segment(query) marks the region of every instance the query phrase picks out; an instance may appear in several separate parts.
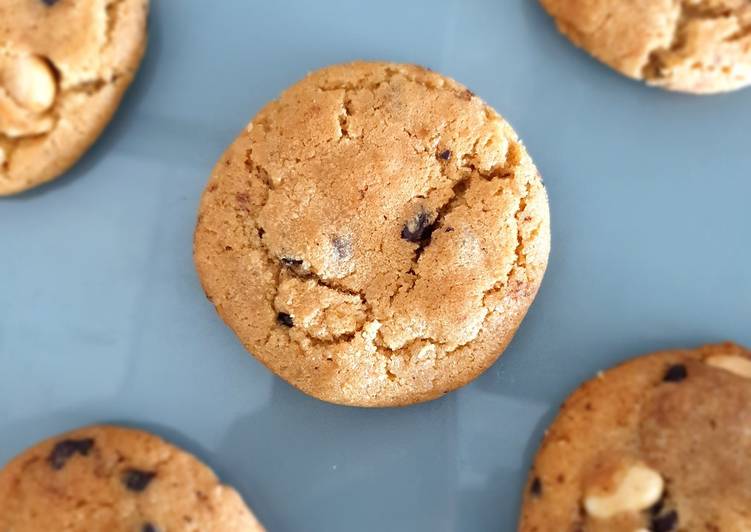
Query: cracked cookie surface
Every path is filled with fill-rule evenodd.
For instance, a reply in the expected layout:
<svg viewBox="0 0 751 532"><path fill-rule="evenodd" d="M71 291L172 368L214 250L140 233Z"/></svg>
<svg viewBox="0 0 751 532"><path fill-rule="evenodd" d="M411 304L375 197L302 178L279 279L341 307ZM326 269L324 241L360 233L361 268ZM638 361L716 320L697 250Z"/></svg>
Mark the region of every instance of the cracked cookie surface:
<svg viewBox="0 0 751 532"><path fill-rule="evenodd" d="M751 530L751 412L751 351L735 344L725 343L689 350L674 350L639 357L607 371L581 386L565 401L557 418L548 430L536 457L526 488L519 532L739 532Z"/></svg>
<svg viewBox="0 0 751 532"><path fill-rule="evenodd" d="M700 94L730 91L751 85L751 0L541 0L542 4L555 19L560 30L574 42L605 63L626 75L666 89Z"/></svg>
<svg viewBox="0 0 751 532"><path fill-rule="evenodd" d="M212 471L191 455L150 434L136 430L109 426L95 426L81 429L57 436L28 449L7 464L0 472L0 532L89 532L93 531L130 532L204 531L209 532L263 532L262 528L234 490L220 483Z"/></svg>
<svg viewBox="0 0 751 532"><path fill-rule="evenodd" d="M433 399L470 381L495 362L512 337L539 288L547 262L550 232L547 197L537 170L511 127L492 109L457 82L417 66L362 62L329 67L312 73L264 107L219 160L203 196L195 235L194 258L206 294L246 348L269 368L302 391L326 401L361 406L397 406Z"/></svg>
<svg viewBox="0 0 751 532"><path fill-rule="evenodd" d="M96 139L114 113L137 69L145 48L148 0L0 0L0 196L18 193L53 179L71 167Z"/></svg>

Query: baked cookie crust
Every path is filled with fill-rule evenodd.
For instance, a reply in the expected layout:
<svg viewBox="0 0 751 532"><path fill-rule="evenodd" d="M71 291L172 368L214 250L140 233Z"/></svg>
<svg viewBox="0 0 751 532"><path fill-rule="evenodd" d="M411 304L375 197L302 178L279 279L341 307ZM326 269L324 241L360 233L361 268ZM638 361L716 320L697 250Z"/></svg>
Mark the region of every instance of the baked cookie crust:
<svg viewBox="0 0 751 532"><path fill-rule="evenodd" d="M436 398L471 381L496 360L512 337L540 287L551 243L546 192L535 166L511 127L491 108L457 82L417 66L361 62L324 68L309 75L262 109L217 163L203 196L195 234L194 259L204 290L222 317L252 354L277 374L306 393L330 402L363 406L399 406Z"/></svg>
<svg viewBox="0 0 751 532"><path fill-rule="evenodd" d="M32 188L55 178L71 167L93 143L114 114L139 65L145 49L148 0L3 0L0 4L0 195L9 195Z"/></svg>
<svg viewBox="0 0 751 532"><path fill-rule="evenodd" d="M527 483L519 528L520 532L688 532L709 531L738 532L751 529L751 351L730 342L689 350L672 350L636 358L601 374L584 384L568 398L543 440Z"/></svg>
<svg viewBox="0 0 751 532"><path fill-rule="evenodd" d="M751 0L541 0L542 5L554 18L561 32L578 46L625 75L665 89L700 94L707 94L736 90L751 84Z"/></svg>

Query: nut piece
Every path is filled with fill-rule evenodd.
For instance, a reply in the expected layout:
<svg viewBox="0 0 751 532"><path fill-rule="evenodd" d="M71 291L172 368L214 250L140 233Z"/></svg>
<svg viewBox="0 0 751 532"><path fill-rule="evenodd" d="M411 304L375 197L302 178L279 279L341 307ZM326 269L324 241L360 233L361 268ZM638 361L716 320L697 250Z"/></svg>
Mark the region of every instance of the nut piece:
<svg viewBox="0 0 751 532"><path fill-rule="evenodd" d="M613 493L602 495L589 494L585 498L584 505L588 514L595 518L608 519L619 513L632 512L639 512L652 506L661 498L664 488L664 482L660 474L643 465L639 464L631 467L624 475Z"/></svg>
<svg viewBox="0 0 751 532"><path fill-rule="evenodd" d="M46 111L54 103L57 91L57 85L54 73L46 60L37 56L29 55L23 55L12 60L3 69L1 81L7 92L19 105L32 112L39 113Z"/></svg>
<svg viewBox="0 0 751 532"><path fill-rule="evenodd" d="M706 362L707 364L714 367L720 368L745 378L751 378L751 360L741 356L733 355L718 355L707 358Z"/></svg>

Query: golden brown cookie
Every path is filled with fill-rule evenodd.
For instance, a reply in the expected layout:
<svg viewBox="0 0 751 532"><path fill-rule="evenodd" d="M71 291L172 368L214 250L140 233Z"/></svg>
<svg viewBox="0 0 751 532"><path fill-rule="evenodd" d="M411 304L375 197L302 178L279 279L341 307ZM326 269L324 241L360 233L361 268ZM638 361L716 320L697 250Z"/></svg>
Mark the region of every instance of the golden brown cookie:
<svg viewBox="0 0 751 532"><path fill-rule="evenodd" d="M542 4L555 19L560 30L574 42L605 63L626 75L666 89L695 93L714 93L738 89L751 83L751 0L541 0Z"/></svg>
<svg viewBox="0 0 751 532"><path fill-rule="evenodd" d="M640 357L603 373L583 385L569 397L545 437L534 464L527 487L519 530L525 532L737 532L751 531L751 352L735 344L725 343L692 350L676 350Z"/></svg>
<svg viewBox="0 0 751 532"><path fill-rule="evenodd" d="M72 166L96 139L115 111L139 64L145 48L148 0L0 0L0 196L23 191L55 178Z"/></svg>
<svg viewBox="0 0 751 532"><path fill-rule="evenodd" d="M261 110L218 162L201 201L194 248L195 262L206 294L249 351L281 377L308 394L335 403L365 406L395 406L433 399L472 380L493 363L508 344L540 286L549 253L549 216L546 194L536 168L513 130L495 111L457 82L417 66L361 62L329 67L310 74Z"/></svg>
<svg viewBox="0 0 751 532"><path fill-rule="evenodd" d="M136 430L109 426L94 426L60 435L29 448L0 470L0 532L190 532L263 532L261 527L235 490L219 483L213 472L194 457L153 435Z"/></svg>

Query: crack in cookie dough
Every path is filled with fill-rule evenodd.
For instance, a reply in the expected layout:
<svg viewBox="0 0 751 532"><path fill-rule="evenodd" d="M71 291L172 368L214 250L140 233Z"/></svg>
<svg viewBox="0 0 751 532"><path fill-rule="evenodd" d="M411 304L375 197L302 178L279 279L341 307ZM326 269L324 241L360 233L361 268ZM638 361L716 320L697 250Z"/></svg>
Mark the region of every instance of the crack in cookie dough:
<svg viewBox="0 0 751 532"><path fill-rule="evenodd" d="M306 392L330 401L371 406L401 404L434 398L471 380L494 361L510 339L536 293L544 273L549 247L548 202L537 170L509 125L489 107L456 82L415 66L357 63L315 72L267 105L233 144L217 166L203 198L195 237L195 260L206 293L249 350L274 371Z"/></svg>

